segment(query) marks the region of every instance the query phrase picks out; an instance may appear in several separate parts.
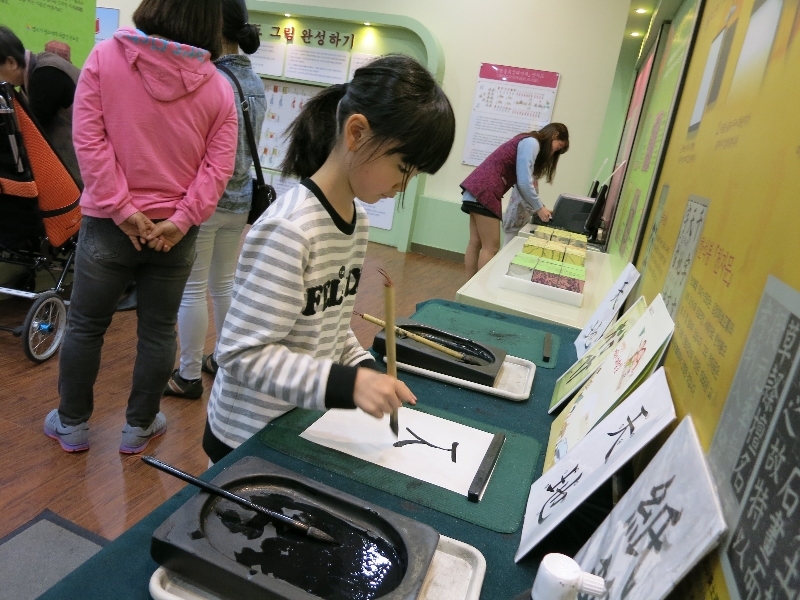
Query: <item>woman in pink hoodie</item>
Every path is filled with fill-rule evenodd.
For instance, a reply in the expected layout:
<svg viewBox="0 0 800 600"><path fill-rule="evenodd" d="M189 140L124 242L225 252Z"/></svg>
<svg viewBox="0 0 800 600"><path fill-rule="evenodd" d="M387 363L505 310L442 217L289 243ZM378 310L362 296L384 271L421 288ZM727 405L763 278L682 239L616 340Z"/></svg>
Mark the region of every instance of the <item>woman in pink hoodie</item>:
<svg viewBox="0 0 800 600"><path fill-rule="evenodd" d="M93 409L93 388L99 369L103 339L119 301L129 283L137 283L138 346L120 453L140 453L151 439L166 432L166 418L159 410L161 395L172 370L176 351L175 326L179 304L195 255L195 240L199 225L211 216L233 171L238 130L231 87L211 62L219 53L221 42L221 0L143 0L132 17L138 29L121 28L112 39L96 45L86 61L74 96L73 141L86 188L80 201L83 214L67 328L60 355L59 391L61 404L45 418L44 431L70 453L89 449L88 421Z"/></svg>

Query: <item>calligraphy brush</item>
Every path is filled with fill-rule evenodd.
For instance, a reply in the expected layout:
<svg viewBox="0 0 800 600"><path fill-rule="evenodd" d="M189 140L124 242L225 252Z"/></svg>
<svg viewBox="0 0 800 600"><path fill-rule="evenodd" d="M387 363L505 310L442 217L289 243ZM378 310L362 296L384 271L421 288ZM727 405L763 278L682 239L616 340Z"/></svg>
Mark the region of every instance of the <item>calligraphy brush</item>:
<svg viewBox="0 0 800 600"><path fill-rule="evenodd" d="M479 366L481 363L476 359L466 354L460 353L445 346L429 339L423 335L413 333L395 325L395 331L398 335L412 339L427 346L442 352L459 360L467 364ZM353 311L353 314L381 327L386 328L385 322L373 316L355 311Z"/></svg>
<svg viewBox="0 0 800 600"><path fill-rule="evenodd" d="M397 380L396 353L395 326L395 301L394 286L386 271L382 269L377 269L385 279L384 285L385 297L385 319L388 324L385 328L387 368L387 374ZM398 408L393 408L390 418L390 427L396 438L399 436Z"/></svg>
<svg viewBox="0 0 800 600"><path fill-rule="evenodd" d="M244 498L215 485L201 480L189 474L163 462L151 456L141 456L142 461L151 466L200 488L209 493L225 498L246 508L281 522L305 533L308 537L330 543L339 544L335 539L323 531L282 514L258 505Z"/></svg>

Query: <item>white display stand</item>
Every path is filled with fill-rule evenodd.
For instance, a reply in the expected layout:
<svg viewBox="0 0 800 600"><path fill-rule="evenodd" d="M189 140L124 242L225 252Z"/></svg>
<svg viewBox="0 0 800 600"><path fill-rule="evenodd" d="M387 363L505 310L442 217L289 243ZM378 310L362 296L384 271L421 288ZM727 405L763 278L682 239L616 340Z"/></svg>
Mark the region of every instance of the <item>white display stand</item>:
<svg viewBox="0 0 800 600"><path fill-rule="evenodd" d="M527 236L516 238L498 252L496 256L473 277L456 292L456 301L478 307L582 329L587 323L614 282L608 255L588 249L586 257L586 278L584 289L582 306L577 307L507 289L501 288L500 283L515 255L521 251Z"/></svg>

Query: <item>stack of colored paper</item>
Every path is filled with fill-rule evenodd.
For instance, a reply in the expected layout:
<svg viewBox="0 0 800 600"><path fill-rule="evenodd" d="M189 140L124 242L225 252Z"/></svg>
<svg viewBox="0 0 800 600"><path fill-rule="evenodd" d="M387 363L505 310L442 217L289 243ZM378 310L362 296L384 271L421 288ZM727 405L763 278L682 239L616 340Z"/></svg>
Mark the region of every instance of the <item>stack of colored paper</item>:
<svg viewBox="0 0 800 600"><path fill-rule="evenodd" d="M539 258L530 254L520 253L512 261L506 274L509 276L530 281Z"/></svg>

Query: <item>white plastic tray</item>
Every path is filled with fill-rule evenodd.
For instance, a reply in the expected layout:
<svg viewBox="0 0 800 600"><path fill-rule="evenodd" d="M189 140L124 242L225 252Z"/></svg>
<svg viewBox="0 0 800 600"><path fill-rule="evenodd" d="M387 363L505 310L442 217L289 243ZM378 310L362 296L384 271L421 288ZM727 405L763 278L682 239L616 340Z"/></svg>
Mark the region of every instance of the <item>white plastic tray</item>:
<svg viewBox="0 0 800 600"><path fill-rule="evenodd" d="M419 596L419 600L479 600L486 569L486 560L476 548L454 539L441 536L430 567ZM150 594L154 600L225 600L207 589L192 583L171 572L163 567L159 567L151 577L149 585Z"/></svg>
<svg viewBox="0 0 800 600"><path fill-rule="evenodd" d="M509 276L504 274L500 277L499 285L500 287L562 303L570 306L581 307L583 302L583 294L546 285Z"/></svg>
<svg viewBox="0 0 800 600"><path fill-rule="evenodd" d="M430 378L443 381L451 384L516 401L527 400L530 395L536 370L536 366L533 362L520 358L507 355L501 367L493 387L488 386L468 381L451 376L398 362L396 366L400 369Z"/></svg>

